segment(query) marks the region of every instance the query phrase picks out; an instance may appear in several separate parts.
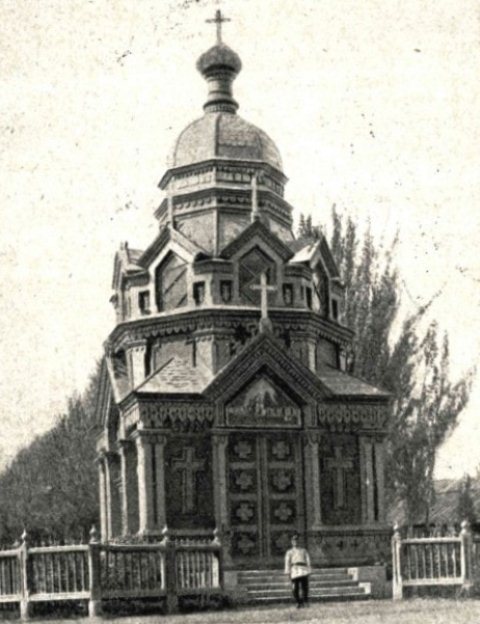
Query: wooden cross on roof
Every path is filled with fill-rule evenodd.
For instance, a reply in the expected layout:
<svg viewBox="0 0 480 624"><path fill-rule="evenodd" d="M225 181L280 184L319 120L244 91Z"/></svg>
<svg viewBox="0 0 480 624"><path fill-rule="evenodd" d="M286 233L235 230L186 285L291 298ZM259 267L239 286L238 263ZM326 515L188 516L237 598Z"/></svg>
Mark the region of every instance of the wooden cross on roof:
<svg viewBox="0 0 480 624"><path fill-rule="evenodd" d="M222 14L221 10L217 9L215 14L215 18L206 20L207 23L216 23L217 44L220 45L222 42L222 23L232 21L228 18L225 18Z"/></svg>
<svg viewBox="0 0 480 624"><path fill-rule="evenodd" d="M272 330L272 325L270 320L268 316L268 292L272 292L277 290L277 286L268 285L267 279L267 275L266 271L263 271L260 276L260 285L256 284L250 286L254 290L259 290L261 295L261 308L260 331L263 332L267 330L270 331Z"/></svg>

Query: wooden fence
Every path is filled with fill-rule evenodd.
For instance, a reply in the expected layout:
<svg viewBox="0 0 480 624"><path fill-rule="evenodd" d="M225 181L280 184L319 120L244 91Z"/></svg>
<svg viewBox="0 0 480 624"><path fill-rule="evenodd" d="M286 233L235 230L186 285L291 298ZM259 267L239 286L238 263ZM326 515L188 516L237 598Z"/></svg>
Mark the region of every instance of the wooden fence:
<svg viewBox="0 0 480 624"><path fill-rule="evenodd" d="M392 543L393 599L402 599L404 588L411 587L457 586L468 593L472 588L480 572L480 538L473 538L468 522L463 521L460 533L456 535L441 537L403 538L397 524L394 528Z"/></svg>
<svg viewBox="0 0 480 624"><path fill-rule="evenodd" d="M78 545L30 547L25 531L19 548L0 551L0 604L15 603L19 604L21 617L25 619L30 617L33 603L83 600L88 602L89 615L97 615L101 612L102 600L152 598L165 599L167 613L177 611L179 597L187 595L221 594L223 585L221 573L221 546L217 534L209 542L188 540L176 543L164 529L162 541L154 544L102 544L97 539L96 531L92 529L89 544Z"/></svg>

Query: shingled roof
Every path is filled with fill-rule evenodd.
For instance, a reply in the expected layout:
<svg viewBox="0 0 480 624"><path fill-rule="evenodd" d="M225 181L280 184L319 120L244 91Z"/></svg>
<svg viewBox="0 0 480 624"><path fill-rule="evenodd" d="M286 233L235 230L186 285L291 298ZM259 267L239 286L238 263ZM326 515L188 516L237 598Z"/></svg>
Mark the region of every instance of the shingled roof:
<svg viewBox="0 0 480 624"><path fill-rule="evenodd" d="M329 366L325 364L322 364L316 374L326 387L335 395L344 397L349 396L373 398L389 398L389 393L361 379Z"/></svg>
<svg viewBox="0 0 480 624"><path fill-rule="evenodd" d="M173 356L159 369L144 381L141 385L136 388L136 391L140 393L167 394L201 394L213 377L209 369L201 365L201 363L194 367L188 362L177 356Z"/></svg>

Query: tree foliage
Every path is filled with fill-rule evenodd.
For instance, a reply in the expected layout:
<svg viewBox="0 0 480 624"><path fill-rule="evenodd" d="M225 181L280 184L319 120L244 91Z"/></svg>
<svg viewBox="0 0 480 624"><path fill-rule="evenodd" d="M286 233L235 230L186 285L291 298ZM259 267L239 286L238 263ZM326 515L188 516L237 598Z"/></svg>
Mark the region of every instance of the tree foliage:
<svg viewBox="0 0 480 624"><path fill-rule="evenodd" d="M98 366L83 396L73 396L68 402L66 413L60 416L52 429L37 438L27 447L21 451L0 475L0 538L3 543L10 543L18 539L25 527L33 539L40 541L80 539L86 537L93 523L98 523L98 498L97 475L95 463L95 444L98 428L95 423L94 406L99 376Z"/></svg>
<svg viewBox="0 0 480 624"><path fill-rule="evenodd" d="M471 525L475 525L477 521L475 510L474 501L472 494L472 478L468 475L466 475L462 481L457 504L457 518L462 521L467 520Z"/></svg>
<svg viewBox="0 0 480 624"><path fill-rule="evenodd" d="M393 240L385 252L380 252L375 243L369 227L362 234L350 217L341 216L334 206L332 212L330 245L345 285L345 324L355 331L350 369L356 375L389 391L392 396L392 418L387 440L386 467L387 494L391 502L399 499L404 502L409 521L418 520L420 513L428 524L430 510L434 500L433 477L437 449L454 426L468 399L473 371L454 383L450 380L448 336L441 333L435 320L428 321L432 301L410 313L401 308L401 281L393 260L398 239ZM312 227L304 216L299 233L301 237L319 237L319 228Z"/></svg>

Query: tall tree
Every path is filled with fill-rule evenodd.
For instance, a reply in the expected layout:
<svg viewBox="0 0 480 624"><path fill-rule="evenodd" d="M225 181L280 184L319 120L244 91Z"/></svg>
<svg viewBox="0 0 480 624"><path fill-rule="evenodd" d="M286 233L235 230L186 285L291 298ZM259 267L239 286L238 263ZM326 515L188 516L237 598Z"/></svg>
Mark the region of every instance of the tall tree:
<svg viewBox="0 0 480 624"><path fill-rule="evenodd" d="M457 519L460 521L467 520L472 525L476 523L477 521L472 493L472 480L469 475L465 475L462 481L459 493L457 507Z"/></svg>
<svg viewBox="0 0 480 624"><path fill-rule="evenodd" d="M386 247L387 251L381 253L375 243L369 226L361 234L351 218L340 215L334 206L332 212L330 245L345 283L345 320L347 325L355 331L353 370L355 374L390 391L393 400L391 425L387 443L389 448L386 467L387 491L391 500L397 497L403 500L410 520L417 519L420 511L427 522L434 496L433 485L436 451L456 423L459 415L468 401L472 372L455 383L450 382L448 338L441 335L435 322L428 323L428 313L431 303L420 307L412 313L402 312L400 278L394 264L394 256L397 238Z"/></svg>
<svg viewBox="0 0 480 624"><path fill-rule="evenodd" d="M83 397L73 396L68 402L66 413L58 417L55 426L49 431L38 437L27 447L20 452L0 476L0 513L1 541L10 543L19 537L25 527L33 539L44 540L78 539L87 535L92 524L98 522L97 477L95 462L95 445L98 429L94 419L93 408L98 380L98 366Z"/></svg>

